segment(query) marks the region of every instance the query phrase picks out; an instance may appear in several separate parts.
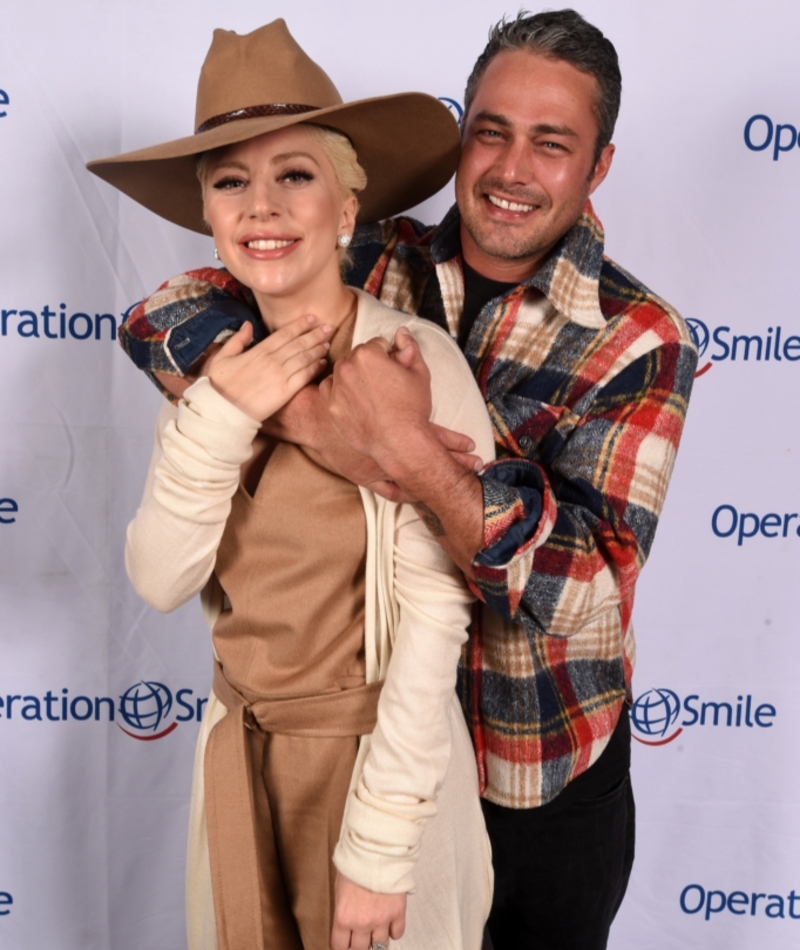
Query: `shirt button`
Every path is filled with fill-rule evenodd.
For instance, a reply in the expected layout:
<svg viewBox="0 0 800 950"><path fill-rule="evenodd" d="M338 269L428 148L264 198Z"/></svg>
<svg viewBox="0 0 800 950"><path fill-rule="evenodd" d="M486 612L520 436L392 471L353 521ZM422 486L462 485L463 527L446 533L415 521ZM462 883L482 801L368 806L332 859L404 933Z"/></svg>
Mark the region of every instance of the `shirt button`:
<svg viewBox="0 0 800 950"><path fill-rule="evenodd" d="M532 438L526 435L522 435L518 441L520 448L526 451L531 448L532 444Z"/></svg>

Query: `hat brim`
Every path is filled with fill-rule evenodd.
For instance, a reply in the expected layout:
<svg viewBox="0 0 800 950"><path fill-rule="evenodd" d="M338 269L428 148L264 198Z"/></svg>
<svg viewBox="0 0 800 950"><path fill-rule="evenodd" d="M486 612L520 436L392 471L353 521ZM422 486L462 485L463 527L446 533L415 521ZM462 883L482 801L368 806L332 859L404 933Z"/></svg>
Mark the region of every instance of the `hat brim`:
<svg viewBox="0 0 800 950"><path fill-rule="evenodd" d="M448 182L457 166L460 142L459 127L448 109L434 97L421 93L406 93L341 104L305 113L234 120L207 131L156 146L88 162L87 169L161 217L199 233L209 233L203 220L200 184L196 176L196 158L202 152L254 138L261 134L297 124L312 123L338 129L350 138L369 183L359 195L359 223L368 223L397 214L432 196Z"/></svg>

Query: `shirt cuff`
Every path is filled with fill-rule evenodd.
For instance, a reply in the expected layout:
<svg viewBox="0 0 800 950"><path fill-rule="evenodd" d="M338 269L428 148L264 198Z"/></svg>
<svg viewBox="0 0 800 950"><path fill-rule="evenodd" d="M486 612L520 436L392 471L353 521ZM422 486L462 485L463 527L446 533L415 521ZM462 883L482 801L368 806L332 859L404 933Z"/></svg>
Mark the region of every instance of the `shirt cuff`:
<svg viewBox="0 0 800 950"><path fill-rule="evenodd" d="M473 567L500 568L506 566L520 550L529 546L539 534L545 488L543 472L537 464L521 460L502 460L490 464L479 477L482 483L484 504L484 546L474 558Z"/></svg>

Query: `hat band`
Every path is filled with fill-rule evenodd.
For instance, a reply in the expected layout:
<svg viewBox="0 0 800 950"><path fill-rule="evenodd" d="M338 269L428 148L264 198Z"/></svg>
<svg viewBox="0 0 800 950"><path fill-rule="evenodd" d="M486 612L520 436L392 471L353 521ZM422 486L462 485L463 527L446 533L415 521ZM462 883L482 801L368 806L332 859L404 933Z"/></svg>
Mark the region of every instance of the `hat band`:
<svg viewBox="0 0 800 950"><path fill-rule="evenodd" d="M211 117L196 128L196 135L207 131L229 122L244 119L284 115L295 115L315 111L321 107L289 103L281 103L247 107Z"/></svg>

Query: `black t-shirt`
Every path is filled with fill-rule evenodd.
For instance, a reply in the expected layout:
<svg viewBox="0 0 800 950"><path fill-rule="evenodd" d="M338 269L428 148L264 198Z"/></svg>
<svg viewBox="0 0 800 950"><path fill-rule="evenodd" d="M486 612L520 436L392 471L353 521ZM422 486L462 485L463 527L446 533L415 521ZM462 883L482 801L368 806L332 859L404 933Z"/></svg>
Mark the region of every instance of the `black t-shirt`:
<svg viewBox="0 0 800 950"><path fill-rule="evenodd" d="M458 344L462 351L466 349L466 343L470 332L478 315L482 309L490 300L503 295L515 287L517 283L508 283L492 280L483 276L464 262L463 268L465 291L463 313L459 324L458 339Z"/></svg>

